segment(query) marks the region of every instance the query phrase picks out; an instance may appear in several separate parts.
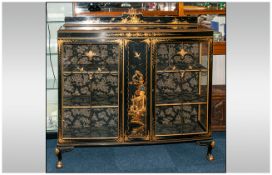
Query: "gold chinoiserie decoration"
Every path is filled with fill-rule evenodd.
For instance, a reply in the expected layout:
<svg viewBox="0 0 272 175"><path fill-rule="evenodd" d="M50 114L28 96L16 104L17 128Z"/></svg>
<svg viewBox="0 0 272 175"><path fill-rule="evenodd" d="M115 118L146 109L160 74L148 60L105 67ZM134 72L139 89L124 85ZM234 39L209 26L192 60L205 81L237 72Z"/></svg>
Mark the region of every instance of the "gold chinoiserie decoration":
<svg viewBox="0 0 272 175"><path fill-rule="evenodd" d="M181 55L183 58L185 55L186 54L188 53L182 48L177 54Z"/></svg>
<svg viewBox="0 0 272 175"><path fill-rule="evenodd" d="M141 13L137 13L137 10L133 8L132 8L130 9L129 9L127 13L125 13L123 14L128 14L128 16L124 18L123 17L120 23L125 24L131 24L144 23L144 21L143 21L136 15Z"/></svg>
<svg viewBox="0 0 272 175"><path fill-rule="evenodd" d="M91 50L88 52L84 54L90 59L88 60L92 60L93 57L96 56L96 53Z"/></svg>
<svg viewBox="0 0 272 175"><path fill-rule="evenodd" d="M131 99L131 105L130 105L128 113L130 124L131 125L133 126L131 132L130 136L142 136L142 132L144 131L145 125L142 121L142 119L145 115L146 109L146 98L144 82L144 77L142 73L138 70L136 70L134 75L132 77L132 82L129 82L129 84L136 86L137 89Z"/></svg>

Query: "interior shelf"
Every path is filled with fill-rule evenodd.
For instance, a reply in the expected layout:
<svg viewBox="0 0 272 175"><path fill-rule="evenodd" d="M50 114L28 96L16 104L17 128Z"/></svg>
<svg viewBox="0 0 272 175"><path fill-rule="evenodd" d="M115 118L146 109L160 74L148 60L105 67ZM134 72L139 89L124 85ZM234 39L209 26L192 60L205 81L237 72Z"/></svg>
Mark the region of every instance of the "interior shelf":
<svg viewBox="0 0 272 175"><path fill-rule="evenodd" d="M91 109L100 108L98 109L103 108L118 108L118 105L109 105L95 106L89 105L85 105L83 106L63 106L63 108L68 109Z"/></svg>
<svg viewBox="0 0 272 175"><path fill-rule="evenodd" d="M87 72L85 71L90 72L96 72L94 73L101 72L117 72L118 70L118 64L102 66L99 67L99 66L92 64L64 64L64 71L71 72Z"/></svg>
<svg viewBox="0 0 272 175"><path fill-rule="evenodd" d="M87 95L85 96L64 96L63 99L63 105L66 106L114 106L118 105L118 98L117 94L116 96L89 96L91 95L87 96Z"/></svg>
<svg viewBox="0 0 272 175"><path fill-rule="evenodd" d="M207 101L207 97L205 93L205 95L191 94L187 93L183 93L181 94L174 94L156 95L156 107L158 104L158 106L166 104L171 105L175 104L192 103L200 104L201 103L206 103Z"/></svg>
<svg viewBox="0 0 272 175"><path fill-rule="evenodd" d="M118 74L118 71L64 71L63 74L92 74L90 73L97 74Z"/></svg>
<svg viewBox="0 0 272 175"><path fill-rule="evenodd" d="M158 70L155 72L160 73L171 73L186 72L190 72L188 71L195 72L207 72L207 69L182 69L184 70L180 69L178 70Z"/></svg>
<svg viewBox="0 0 272 175"><path fill-rule="evenodd" d="M157 72L172 72L189 71L207 71L208 69L204 66L201 64L179 64L173 65L166 67L163 65L161 65L157 64Z"/></svg>

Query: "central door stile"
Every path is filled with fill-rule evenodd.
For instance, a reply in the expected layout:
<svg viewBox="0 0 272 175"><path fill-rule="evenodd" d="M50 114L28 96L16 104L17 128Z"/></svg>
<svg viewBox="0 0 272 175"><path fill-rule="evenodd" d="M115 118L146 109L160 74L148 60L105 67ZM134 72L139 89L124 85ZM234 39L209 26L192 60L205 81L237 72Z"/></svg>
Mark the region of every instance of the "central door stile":
<svg viewBox="0 0 272 175"><path fill-rule="evenodd" d="M117 142L122 143L124 142L124 136L125 138L124 129L124 110L125 106L124 101L124 90L125 92L124 83L124 71L125 71L124 67L125 63L124 64L125 58L125 43L124 39L118 39L117 42L119 43L120 47L120 52L121 52L119 60L119 93L120 91L119 96L119 120L120 122L118 124L119 129L118 138Z"/></svg>
<svg viewBox="0 0 272 175"><path fill-rule="evenodd" d="M134 39L132 40L125 40L125 49L124 74L124 105L124 123L125 141L139 141L150 140L150 103L150 45L147 40L139 39Z"/></svg>

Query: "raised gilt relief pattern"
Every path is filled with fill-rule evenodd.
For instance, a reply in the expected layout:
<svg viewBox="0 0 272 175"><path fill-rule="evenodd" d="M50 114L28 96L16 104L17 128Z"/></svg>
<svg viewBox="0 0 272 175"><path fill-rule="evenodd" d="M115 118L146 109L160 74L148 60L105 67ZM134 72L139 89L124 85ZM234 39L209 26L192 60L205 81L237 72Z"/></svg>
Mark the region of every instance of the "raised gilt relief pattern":
<svg viewBox="0 0 272 175"><path fill-rule="evenodd" d="M91 95L91 91L92 92L94 96L105 96L103 97L109 96L113 96L117 94L118 94L118 78L117 74L100 74L98 73L92 74L92 78L90 81L89 77L90 75L86 73L82 74L69 74L64 75L64 95L67 96Z"/></svg>
<svg viewBox="0 0 272 175"><path fill-rule="evenodd" d="M193 95L198 93L198 88L199 90L198 84L198 80L199 76L198 72L186 72L182 73L178 72L176 73L158 73L157 76L157 85L156 92L158 99L158 100L163 99L165 100L171 98L181 100L187 100L191 99Z"/></svg>
<svg viewBox="0 0 272 175"><path fill-rule="evenodd" d="M64 119L63 123L64 131L64 137L117 137L118 133L118 108L97 108L95 109L64 109Z"/></svg>
<svg viewBox="0 0 272 175"><path fill-rule="evenodd" d="M198 55L198 50L199 48L197 43L182 43L184 44L176 43L160 43L156 45L157 49L157 64L158 70L171 69L173 69L173 67L177 68L186 69L188 68L197 62L199 58Z"/></svg>
<svg viewBox="0 0 272 175"><path fill-rule="evenodd" d="M156 107L156 133L157 135L164 134L177 134L195 132L199 132L203 131L199 126L197 122L198 110L198 105L184 105L180 106L174 106Z"/></svg>
<svg viewBox="0 0 272 175"><path fill-rule="evenodd" d="M118 68L119 51L119 47L120 47L118 43L114 44L81 44L77 45L73 44L65 44L64 47L64 56L63 61L64 67L64 71L77 71L81 69L79 68L84 68L85 71L95 71L99 68L103 70L112 71L116 71Z"/></svg>

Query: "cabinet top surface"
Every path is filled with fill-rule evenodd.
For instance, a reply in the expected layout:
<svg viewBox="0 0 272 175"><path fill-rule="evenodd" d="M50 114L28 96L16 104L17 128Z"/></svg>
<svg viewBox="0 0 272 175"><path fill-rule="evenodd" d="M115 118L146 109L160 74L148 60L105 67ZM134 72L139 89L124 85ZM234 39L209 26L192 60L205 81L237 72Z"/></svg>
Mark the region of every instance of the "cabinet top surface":
<svg viewBox="0 0 272 175"><path fill-rule="evenodd" d="M182 25L176 26L178 25L157 25L147 26L149 25L143 26L138 26L134 25L129 26L123 25L125 26L99 25L65 25L60 28L59 32L66 31L83 31L102 32L102 31L109 32L117 32L115 31L122 32L135 32L139 31L152 32L177 32L181 31L186 32L201 32L208 31L206 32L213 31L209 29L199 25L190 24L190 25Z"/></svg>
<svg viewBox="0 0 272 175"><path fill-rule="evenodd" d="M146 30L162 29L171 30L195 30L212 31L204 27L199 26L197 23L197 17L174 17L170 16L158 17L146 17L139 14L133 14L131 15L125 14L118 17L92 17L88 16L88 17L84 16L80 17L65 17L65 23L61 30L104 30L120 30L124 29L137 30L141 29ZM101 27L100 29L97 27Z"/></svg>
<svg viewBox="0 0 272 175"><path fill-rule="evenodd" d="M124 15L119 17L65 17L65 24L60 28L59 32L76 31L82 31L99 32L103 31L110 32L135 32L139 31L150 32L211 32L212 30L197 24L197 17L145 17L141 15Z"/></svg>

